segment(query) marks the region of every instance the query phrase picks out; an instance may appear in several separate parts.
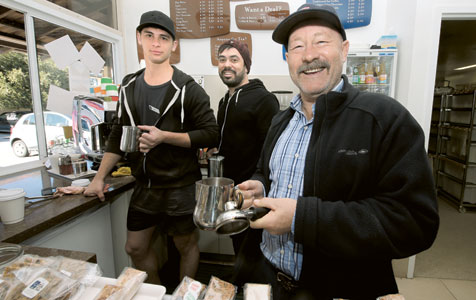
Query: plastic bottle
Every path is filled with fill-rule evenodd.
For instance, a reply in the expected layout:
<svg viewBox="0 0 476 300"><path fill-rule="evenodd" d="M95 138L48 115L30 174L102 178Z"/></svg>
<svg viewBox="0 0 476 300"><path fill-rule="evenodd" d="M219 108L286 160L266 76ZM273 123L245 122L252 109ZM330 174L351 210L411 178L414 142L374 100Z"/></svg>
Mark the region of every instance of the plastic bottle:
<svg viewBox="0 0 476 300"><path fill-rule="evenodd" d="M353 74L352 83L354 84L358 84L359 82L359 67L356 65L354 65L353 70Z"/></svg>
<svg viewBox="0 0 476 300"><path fill-rule="evenodd" d="M367 66L365 74L365 83L368 84L372 84L374 83L374 79L373 64L372 62L371 62L367 64Z"/></svg>
<svg viewBox="0 0 476 300"><path fill-rule="evenodd" d="M365 82L366 76L365 74L366 64L361 64L359 67L359 84L364 84Z"/></svg>
<svg viewBox="0 0 476 300"><path fill-rule="evenodd" d="M387 75L385 67L385 64L382 60L380 63L378 76L379 78L379 83L382 84L387 84Z"/></svg>

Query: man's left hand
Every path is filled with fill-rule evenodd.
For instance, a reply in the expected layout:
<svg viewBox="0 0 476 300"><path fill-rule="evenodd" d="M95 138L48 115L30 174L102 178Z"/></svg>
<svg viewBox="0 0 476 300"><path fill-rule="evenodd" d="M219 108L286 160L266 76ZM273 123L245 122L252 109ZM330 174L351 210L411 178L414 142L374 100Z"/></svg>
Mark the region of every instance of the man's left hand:
<svg viewBox="0 0 476 300"><path fill-rule="evenodd" d="M291 231L291 227L293 218L295 213L297 202L295 199L285 198L264 198L260 199L253 200L253 205L259 207L267 207L271 211L261 218L249 223L252 228L261 228L268 231L271 234L277 235L286 233Z"/></svg>
<svg viewBox="0 0 476 300"><path fill-rule="evenodd" d="M139 125L138 128L143 131L143 132L139 138L139 148L141 152L146 153L150 151L151 149L164 142L165 136L164 131L161 130L154 126Z"/></svg>

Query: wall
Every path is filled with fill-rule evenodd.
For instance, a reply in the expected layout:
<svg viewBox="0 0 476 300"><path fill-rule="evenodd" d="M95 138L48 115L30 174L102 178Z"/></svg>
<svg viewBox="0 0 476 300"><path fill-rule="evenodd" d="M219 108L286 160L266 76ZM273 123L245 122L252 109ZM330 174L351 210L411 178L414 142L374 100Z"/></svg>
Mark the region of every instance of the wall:
<svg viewBox="0 0 476 300"><path fill-rule="evenodd" d="M252 63L250 78L259 77L264 83L268 90L290 90L296 93L297 89L289 78L287 64L282 58L282 47L271 39L272 30L256 30L254 31L245 31L252 34ZM212 107L216 112L219 100L227 90L217 75L217 67L212 66L210 55L210 38L202 39L180 39L181 61L176 66L190 75L205 75L205 89L210 96ZM119 21L120 29L124 34L126 73L134 72L139 69L135 37L135 29L139 22L142 13L149 10L159 10L170 15L170 2L166 0L151 0L131 1L119 0ZM347 36L352 46L367 45L375 43L379 37L385 33L385 13L387 0L373 0L372 19L369 26L347 30ZM253 1L236 1L230 2L231 22L231 32L244 32L237 28L234 19L234 9L236 5L261 2L271 2L262 0ZM289 3L290 11L293 12L306 1L285 1Z"/></svg>

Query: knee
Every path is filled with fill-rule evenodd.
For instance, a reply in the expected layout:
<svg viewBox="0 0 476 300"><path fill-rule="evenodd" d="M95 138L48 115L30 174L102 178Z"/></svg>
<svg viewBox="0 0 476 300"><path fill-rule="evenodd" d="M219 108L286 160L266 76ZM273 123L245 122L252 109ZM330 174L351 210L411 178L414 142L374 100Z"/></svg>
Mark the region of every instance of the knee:
<svg viewBox="0 0 476 300"><path fill-rule="evenodd" d="M141 257L146 255L146 248L139 244L133 243L129 241L127 241L125 246L125 250L128 255L132 257Z"/></svg>

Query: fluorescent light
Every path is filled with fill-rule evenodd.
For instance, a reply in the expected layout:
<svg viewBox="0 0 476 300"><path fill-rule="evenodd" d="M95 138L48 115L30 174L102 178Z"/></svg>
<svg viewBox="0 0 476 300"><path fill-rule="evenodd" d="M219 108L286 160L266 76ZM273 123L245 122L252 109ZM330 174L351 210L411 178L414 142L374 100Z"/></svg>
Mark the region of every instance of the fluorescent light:
<svg viewBox="0 0 476 300"><path fill-rule="evenodd" d="M454 69L455 70L462 70L476 67L476 64L472 65L469 65L467 66Z"/></svg>

